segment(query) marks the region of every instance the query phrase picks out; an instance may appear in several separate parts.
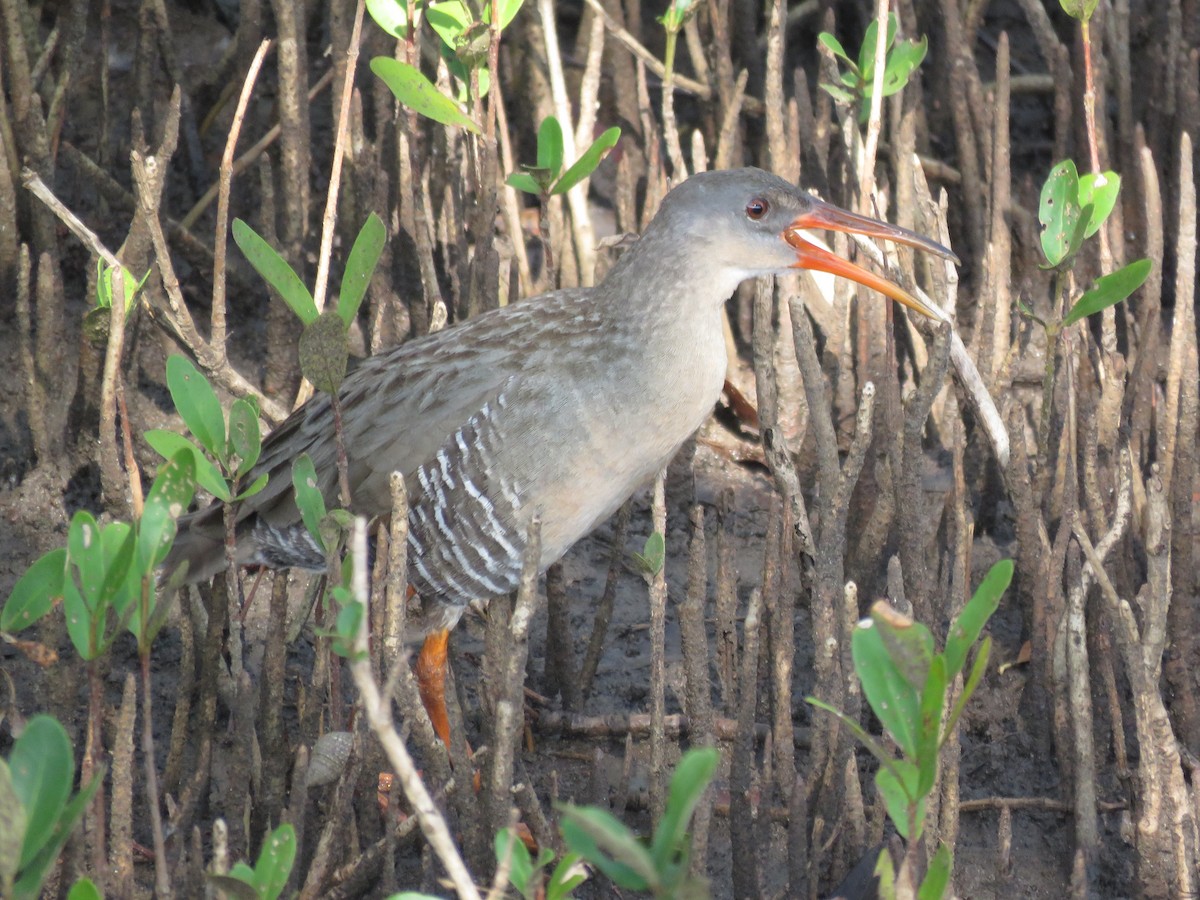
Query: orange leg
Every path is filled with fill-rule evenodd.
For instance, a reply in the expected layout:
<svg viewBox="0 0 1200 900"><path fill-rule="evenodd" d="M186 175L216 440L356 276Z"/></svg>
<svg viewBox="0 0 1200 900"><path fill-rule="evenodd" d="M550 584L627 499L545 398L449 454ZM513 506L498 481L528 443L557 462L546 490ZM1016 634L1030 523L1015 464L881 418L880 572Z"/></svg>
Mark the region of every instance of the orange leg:
<svg viewBox="0 0 1200 900"><path fill-rule="evenodd" d="M445 699L449 629L444 629L429 634L425 640L416 661L416 671L419 693L437 735L448 748L450 744L450 728Z"/></svg>

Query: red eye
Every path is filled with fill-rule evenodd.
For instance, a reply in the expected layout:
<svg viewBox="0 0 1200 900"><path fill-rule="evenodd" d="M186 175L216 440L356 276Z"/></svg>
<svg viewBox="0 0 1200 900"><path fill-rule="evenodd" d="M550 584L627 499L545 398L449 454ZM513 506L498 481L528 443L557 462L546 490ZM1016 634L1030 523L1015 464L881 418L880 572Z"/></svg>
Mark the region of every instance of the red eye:
<svg viewBox="0 0 1200 900"><path fill-rule="evenodd" d="M755 198L748 203L746 207L746 215L753 220L760 220L766 215L769 209L769 204L765 199L759 198Z"/></svg>

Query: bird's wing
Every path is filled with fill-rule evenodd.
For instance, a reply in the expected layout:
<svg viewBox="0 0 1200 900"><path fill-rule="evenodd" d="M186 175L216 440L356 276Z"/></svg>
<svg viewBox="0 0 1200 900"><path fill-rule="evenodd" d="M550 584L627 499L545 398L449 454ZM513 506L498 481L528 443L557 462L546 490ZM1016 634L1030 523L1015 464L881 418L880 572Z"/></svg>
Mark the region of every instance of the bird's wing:
<svg viewBox="0 0 1200 900"><path fill-rule="evenodd" d="M529 317L511 315L496 318L491 328L482 327L491 316L478 317L459 327L408 343L367 360L348 376L340 391L344 439L349 461L349 478L356 512L377 516L390 508L388 477L396 470L408 477L474 415L522 371L522 336L528 330L516 325ZM239 508L239 520L254 514L279 527L299 520L292 489L291 466L302 452L312 457L321 490L330 506L337 502L337 453L332 406L328 396L317 397L305 404L267 437L260 460L246 481L268 472L268 487Z"/></svg>

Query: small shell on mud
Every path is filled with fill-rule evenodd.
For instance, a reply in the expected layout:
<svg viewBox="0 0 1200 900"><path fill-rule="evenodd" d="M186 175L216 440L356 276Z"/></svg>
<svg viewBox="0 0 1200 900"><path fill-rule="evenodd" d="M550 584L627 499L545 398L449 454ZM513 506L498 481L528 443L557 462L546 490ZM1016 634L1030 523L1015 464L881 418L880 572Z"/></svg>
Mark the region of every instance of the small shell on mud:
<svg viewBox="0 0 1200 900"><path fill-rule="evenodd" d="M353 746L354 736L352 732L338 731L324 734L317 740L312 749L310 762L307 772L306 787L322 786L336 781L341 775Z"/></svg>

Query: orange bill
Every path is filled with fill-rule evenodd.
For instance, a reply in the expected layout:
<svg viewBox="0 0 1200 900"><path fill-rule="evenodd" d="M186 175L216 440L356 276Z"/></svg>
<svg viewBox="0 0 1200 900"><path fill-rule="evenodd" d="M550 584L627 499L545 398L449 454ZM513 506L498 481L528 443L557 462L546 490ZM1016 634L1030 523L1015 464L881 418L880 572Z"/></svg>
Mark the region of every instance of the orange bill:
<svg viewBox="0 0 1200 900"><path fill-rule="evenodd" d="M804 232L810 230L828 230L861 235L907 245L958 262L958 258L949 249L910 230L871 218L855 214L811 197L811 209L796 218L784 233L784 239L798 252L795 267L825 272L852 280L879 292L931 318L942 320L944 316L893 282L838 256L806 239Z"/></svg>

